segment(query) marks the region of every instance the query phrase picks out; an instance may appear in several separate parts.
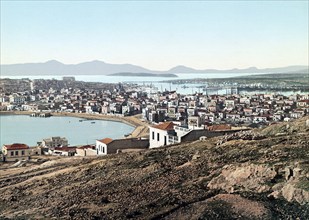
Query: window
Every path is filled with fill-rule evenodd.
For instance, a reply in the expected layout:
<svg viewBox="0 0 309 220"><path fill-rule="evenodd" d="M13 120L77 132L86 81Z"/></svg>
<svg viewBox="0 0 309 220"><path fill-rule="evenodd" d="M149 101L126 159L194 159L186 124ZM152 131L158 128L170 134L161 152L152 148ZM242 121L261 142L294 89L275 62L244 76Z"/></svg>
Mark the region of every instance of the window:
<svg viewBox="0 0 309 220"><path fill-rule="evenodd" d="M14 152L12 150L11 152L11 156L14 156Z"/></svg>
<svg viewBox="0 0 309 220"><path fill-rule="evenodd" d="M23 149L21 153L23 155L25 155L25 151Z"/></svg>
<svg viewBox="0 0 309 220"><path fill-rule="evenodd" d="M167 138L168 137L164 136L164 145L167 145Z"/></svg>
<svg viewBox="0 0 309 220"><path fill-rule="evenodd" d="M152 138L154 141L155 137L155 132L152 132Z"/></svg>
<svg viewBox="0 0 309 220"><path fill-rule="evenodd" d="M15 155L18 156L18 151L15 151Z"/></svg>
<svg viewBox="0 0 309 220"><path fill-rule="evenodd" d="M100 152L105 153L105 149L103 145L100 145Z"/></svg>
<svg viewBox="0 0 309 220"><path fill-rule="evenodd" d="M157 141L160 141L160 136L158 132L157 135Z"/></svg>

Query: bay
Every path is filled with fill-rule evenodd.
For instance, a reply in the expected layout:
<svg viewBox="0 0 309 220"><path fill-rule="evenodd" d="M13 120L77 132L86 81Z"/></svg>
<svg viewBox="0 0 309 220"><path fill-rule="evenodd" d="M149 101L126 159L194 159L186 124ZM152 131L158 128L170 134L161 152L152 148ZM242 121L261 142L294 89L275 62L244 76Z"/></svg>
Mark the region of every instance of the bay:
<svg viewBox="0 0 309 220"><path fill-rule="evenodd" d="M179 77L149 77L127 76L120 76L98 75L76 75L74 76L77 81L93 82L112 83L135 83L141 85L152 86L160 91L168 90L171 91L175 91L181 94L193 94L196 92L202 92L201 86L206 86L202 83L190 84L174 84L161 81L171 80L190 79L194 79L201 78L199 79L224 78L251 75L258 75L263 73L180 73L175 75ZM0 78L8 78L15 79L28 78L32 80L35 79L55 79L60 80L64 77L61 75L40 75L18 76L7 76L1 75ZM225 90L217 91L221 94L225 94Z"/></svg>
<svg viewBox="0 0 309 220"><path fill-rule="evenodd" d="M175 75L179 77L150 77L128 76L123 76L101 75L74 75L75 79L78 80L88 82L104 82L108 83L129 82L158 82L166 80L188 79L201 78L226 78L239 76L256 75L264 73L180 73ZM18 75L14 76L0 75L0 78L7 78L18 79L22 78L37 79L52 79L52 78L60 80L64 76L72 76L70 75Z"/></svg>
<svg viewBox="0 0 309 220"><path fill-rule="evenodd" d="M184 79L203 79L222 78L226 78L242 76L255 75L260 75L266 73L180 73L175 75L179 77L149 77L127 76L120 76L98 75L76 75L74 76L77 81L93 82L112 83L133 83L148 86L154 88L152 89L148 90L152 92L169 90L170 91L175 91L180 94L193 94L197 92L202 94L203 90L202 87L206 85L202 83L188 84L174 84L161 81ZM0 78L7 78L16 79L27 78L32 80L35 79L54 79L61 80L64 75L39 75L17 76L10 76L0 75ZM218 94L223 95L227 92L224 88L223 90L218 90L208 91L208 94ZM292 91L287 91L285 92L279 92L284 95L296 94ZM264 90L266 91L262 91L250 92L253 93L270 93L271 91ZM304 93L297 92L296 93L303 94ZM68 74L64 76L69 76ZM243 93L247 93L246 91Z"/></svg>
<svg viewBox="0 0 309 220"><path fill-rule="evenodd" d="M124 123L111 121L97 120L88 120L72 117L59 117L53 116L48 118L32 117L25 115L0 115L0 149L5 144L24 143L30 146L36 146L37 142L50 137L54 136L67 137L70 146L89 144L95 144L95 140L106 138L106 137L114 139L119 138L123 138L125 134L131 133L135 128ZM81 123L80 120L84 120Z"/></svg>

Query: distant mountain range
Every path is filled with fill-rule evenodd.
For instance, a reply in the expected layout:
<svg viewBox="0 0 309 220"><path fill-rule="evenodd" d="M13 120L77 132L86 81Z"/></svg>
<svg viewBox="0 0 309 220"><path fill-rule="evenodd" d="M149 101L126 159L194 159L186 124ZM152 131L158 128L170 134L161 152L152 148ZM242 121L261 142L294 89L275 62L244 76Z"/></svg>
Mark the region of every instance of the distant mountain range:
<svg viewBox="0 0 309 220"><path fill-rule="evenodd" d="M269 68L259 69L255 67L253 67L242 69L237 69L237 68L225 70L210 69L198 70L188 67L179 65L167 71L169 73L295 73L308 73L309 69L309 66L301 65L297 65L284 67L276 68Z"/></svg>
<svg viewBox="0 0 309 220"><path fill-rule="evenodd" d="M119 73L142 73L165 74L193 73L299 73L308 73L308 66L301 65L276 68L259 69L255 67L252 67L244 69L237 69L221 70L211 69L199 70L184 66L177 66L166 71L158 71L150 70L140 66L129 64L111 64L100 61L94 60L96 61L87 62L76 64L64 64L55 60L51 60L44 63L36 63L14 64L7 64L1 65L1 72L0 72L2 76L12 76L43 75L105 75Z"/></svg>

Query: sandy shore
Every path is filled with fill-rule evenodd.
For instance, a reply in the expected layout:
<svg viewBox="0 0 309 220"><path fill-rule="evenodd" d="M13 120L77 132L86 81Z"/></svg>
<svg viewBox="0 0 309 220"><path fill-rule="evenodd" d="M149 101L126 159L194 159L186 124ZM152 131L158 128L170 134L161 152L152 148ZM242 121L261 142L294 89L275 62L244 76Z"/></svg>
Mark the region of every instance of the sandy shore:
<svg viewBox="0 0 309 220"><path fill-rule="evenodd" d="M86 119L99 120L115 121L125 123L131 126L135 127L135 129L128 138L129 137L135 138L140 137L148 137L148 125L147 123L140 120L140 115L132 116L121 117L108 115L96 114L76 113L65 113L63 112L59 113L53 112L52 114L53 116L68 117L77 117ZM24 111L0 111L0 115L29 115L33 113L34 112Z"/></svg>

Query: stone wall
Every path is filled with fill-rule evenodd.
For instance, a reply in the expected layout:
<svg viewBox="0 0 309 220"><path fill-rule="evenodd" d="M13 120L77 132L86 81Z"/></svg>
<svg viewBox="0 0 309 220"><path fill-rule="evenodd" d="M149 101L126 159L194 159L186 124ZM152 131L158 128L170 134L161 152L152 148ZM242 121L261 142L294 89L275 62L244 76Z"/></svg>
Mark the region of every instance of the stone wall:
<svg viewBox="0 0 309 220"><path fill-rule="evenodd" d="M110 154L117 153L117 150L130 149L147 149L149 146L149 140L147 139L143 139L132 138L128 139L122 139L114 140L110 143L108 144L107 149L107 154Z"/></svg>
<svg viewBox="0 0 309 220"><path fill-rule="evenodd" d="M88 148L84 149L81 149L77 148L76 151L77 156L95 156L97 155L97 151L94 149L86 149Z"/></svg>

